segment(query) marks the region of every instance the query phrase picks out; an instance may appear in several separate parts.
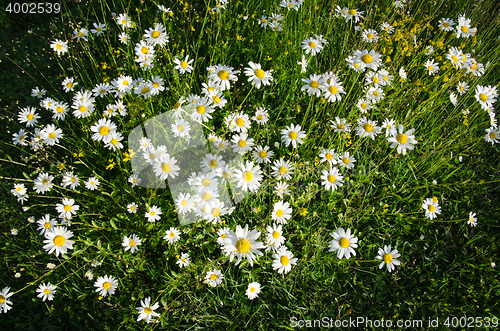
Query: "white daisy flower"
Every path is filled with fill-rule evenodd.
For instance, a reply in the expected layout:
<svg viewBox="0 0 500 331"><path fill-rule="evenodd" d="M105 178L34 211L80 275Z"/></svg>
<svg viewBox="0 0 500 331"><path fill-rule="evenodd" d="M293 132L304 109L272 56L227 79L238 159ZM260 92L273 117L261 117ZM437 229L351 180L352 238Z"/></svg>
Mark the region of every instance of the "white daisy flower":
<svg viewBox="0 0 500 331"><path fill-rule="evenodd" d="M322 170L323 177L322 175L321 179L323 180L323 186L324 184L326 190L332 190L334 191L339 187L343 186L344 181L337 167L330 167L330 169L328 170Z"/></svg>
<svg viewBox="0 0 500 331"><path fill-rule="evenodd" d="M258 295L260 292L261 285L257 282L253 282L249 284L247 289L246 292L247 297L251 300L252 300L258 297Z"/></svg>
<svg viewBox="0 0 500 331"><path fill-rule="evenodd" d="M69 240L73 235L72 231L68 231L66 227L57 226L52 228L52 231L46 231L44 235L46 240L42 241L45 245L42 247L51 255L55 250L56 258L60 254L66 254L67 250L73 248L74 241Z"/></svg>
<svg viewBox="0 0 500 331"><path fill-rule="evenodd" d="M273 164L272 169L273 170L271 174L278 179L281 179L290 180L294 172L294 167L292 163L288 161L284 161L284 160L280 158L274 162L274 166Z"/></svg>
<svg viewBox="0 0 500 331"><path fill-rule="evenodd" d="M137 235L133 234L130 237L124 236L123 240L122 245L125 249L125 251L126 251L130 250L132 254L133 253L138 250L138 247L137 246L141 245L142 241Z"/></svg>
<svg viewBox="0 0 500 331"><path fill-rule="evenodd" d="M229 231L225 240L223 249L226 255L226 256L230 255L230 262L233 262L234 257L238 257L236 264L237 266L240 263L243 257L246 257L250 265L253 266L253 260L255 260L257 255L261 256L264 254L258 250L265 247L263 243L255 241L257 240L261 233L256 230L248 231L248 224L243 228L239 225L237 225L235 233Z"/></svg>
<svg viewBox="0 0 500 331"><path fill-rule="evenodd" d="M144 319L148 324L153 321L151 319L155 317L160 317L160 314L153 311L159 308L159 303L157 302L153 305L150 304L152 298L148 297L143 300L141 300L141 307L136 307L136 310L138 310L139 314L137 321L140 321Z"/></svg>
<svg viewBox="0 0 500 331"><path fill-rule="evenodd" d="M392 136L387 139L387 141L392 143L390 147L393 148L397 146L397 150L398 154L406 155L406 149L413 150L414 146L417 142L414 137L413 133L416 129L411 129L405 132L404 131L404 127L399 124L397 133L393 133Z"/></svg>
<svg viewBox="0 0 500 331"><path fill-rule="evenodd" d="M441 208L438 201L433 199L434 198L428 198L426 199L425 199L422 205L422 207L425 211L425 216L431 220L438 217L436 215L441 213Z"/></svg>
<svg viewBox="0 0 500 331"><path fill-rule="evenodd" d="M384 245L384 248L379 248L378 253L378 255L374 258L382 260L382 261L379 266L379 269L382 269L385 264L386 266L388 271L391 272L395 269L395 265L401 265L400 261L395 258L397 258L401 256L401 254L399 254L397 249L391 250L391 246Z"/></svg>
<svg viewBox="0 0 500 331"><path fill-rule="evenodd" d="M287 224L287 221L291 219L293 210L288 202L283 202L285 201L281 200L277 202L276 202L273 207L273 211L271 217L272 220L276 221L280 224Z"/></svg>
<svg viewBox="0 0 500 331"><path fill-rule="evenodd" d="M330 234L335 239L330 242L330 247L329 251L332 252L337 251L337 257L340 259L344 257L344 255L346 259L349 259L351 255L356 256L356 253L354 249L358 247L358 238L351 235L351 231L349 228L345 232L343 228L340 228Z"/></svg>
<svg viewBox="0 0 500 331"><path fill-rule="evenodd" d="M206 280L208 285L212 287L215 287L221 284L224 277L220 270L216 269L213 270L209 271L208 271L205 277Z"/></svg>
<svg viewBox="0 0 500 331"><path fill-rule="evenodd" d="M180 232L177 228L171 227L170 228L167 232L166 230L166 236L163 236L163 239L167 240L169 244L172 244L180 240Z"/></svg>
<svg viewBox="0 0 500 331"><path fill-rule="evenodd" d="M115 277L106 275L104 276L98 277L94 285L96 287L95 292L99 293L100 296L105 297L108 295L113 295L118 285L118 281Z"/></svg>
<svg viewBox="0 0 500 331"><path fill-rule="evenodd" d="M289 251L286 247L287 246L281 246L273 256L274 260L272 265L273 269L278 271L277 272L280 274L284 273L288 273L291 269L292 265L296 264L298 260L298 258L293 258L293 253Z"/></svg>
<svg viewBox="0 0 500 331"><path fill-rule="evenodd" d="M55 294L57 286L53 285L49 282L50 283L46 283L40 284L40 285L36 291L36 292L40 293L36 296L39 298L42 298L42 301L49 300L47 301L52 301L54 296L54 292Z"/></svg>

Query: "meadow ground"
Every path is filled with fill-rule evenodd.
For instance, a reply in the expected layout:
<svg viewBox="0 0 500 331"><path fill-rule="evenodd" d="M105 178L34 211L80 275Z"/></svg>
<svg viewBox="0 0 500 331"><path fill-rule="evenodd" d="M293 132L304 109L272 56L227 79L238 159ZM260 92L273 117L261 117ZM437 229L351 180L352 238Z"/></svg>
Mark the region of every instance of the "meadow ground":
<svg viewBox="0 0 500 331"><path fill-rule="evenodd" d="M3 28L0 38L0 142L0 253L0 327L21 330L185 330L210 329L289 330L309 326L350 329L496 329L499 322L500 132L495 114L500 62L500 7L493 1L275 1L162 2L150 1L63 1L59 3L5 4L0 17Z"/></svg>

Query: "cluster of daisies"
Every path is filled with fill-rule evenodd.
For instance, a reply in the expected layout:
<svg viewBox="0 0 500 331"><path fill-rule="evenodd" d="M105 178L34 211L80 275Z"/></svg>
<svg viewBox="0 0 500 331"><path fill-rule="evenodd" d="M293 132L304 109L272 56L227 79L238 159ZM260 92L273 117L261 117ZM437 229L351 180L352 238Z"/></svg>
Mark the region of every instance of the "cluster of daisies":
<svg viewBox="0 0 500 331"><path fill-rule="evenodd" d="M435 197L431 198L425 198L422 204L422 208L424 209L425 216L430 220L436 219L441 212L441 207L437 198L438 197ZM467 219L467 224L468 224L473 227L477 225L477 221L476 214L475 212L470 212Z"/></svg>
<svg viewBox="0 0 500 331"><path fill-rule="evenodd" d="M280 31L282 30L282 26L281 22L284 17L282 15L273 13L270 17L268 17L264 15L257 19L258 24L265 29L265 28L269 27L270 28L274 31Z"/></svg>

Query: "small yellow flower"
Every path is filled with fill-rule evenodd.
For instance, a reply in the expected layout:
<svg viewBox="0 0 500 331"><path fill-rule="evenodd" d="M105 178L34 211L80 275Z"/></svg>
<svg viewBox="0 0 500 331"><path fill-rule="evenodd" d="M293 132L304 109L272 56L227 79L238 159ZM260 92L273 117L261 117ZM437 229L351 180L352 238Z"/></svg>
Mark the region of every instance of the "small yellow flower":
<svg viewBox="0 0 500 331"><path fill-rule="evenodd" d="M305 208L301 210L300 215L302 216L306 216L307 212L307 208L306 210Z"/></svg>
<svg viewBox="0 0 500 331"><path fill-rule="evenodd" d="M434 196L432 199L433 199L433 202L438 202L438 198Z"/></svg>
<svg viewBox="0 0 500 331"><path fill-rule="evenodd" d="M65 168L65 164L61 162L61 163L58 164L57 167L59 170L63 170Z"/></svg>

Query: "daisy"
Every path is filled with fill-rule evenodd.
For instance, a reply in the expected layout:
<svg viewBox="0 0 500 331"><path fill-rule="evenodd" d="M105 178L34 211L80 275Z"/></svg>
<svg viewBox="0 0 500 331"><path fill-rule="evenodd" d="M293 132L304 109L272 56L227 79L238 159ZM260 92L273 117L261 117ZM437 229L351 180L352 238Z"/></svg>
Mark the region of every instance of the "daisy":
<svg viewBox="0 0 500 331"><path fill-rule="evenodd" d="M279 274L286 273L288 273L291 269L292 265L296 264L298 260L298 258L293 258L293 253L287 250L286 246L283 246L279 248L275 254L273 254L273 258L275 259L272 265L273 269L278 271Z"/></svg>
<svg viewBox="0 0 500 331"><path fill-rule="evenodd" d="M376 30L370 29L365 29L364 31L363 29L362 35L363 41L370 43L373 43L378 41L379 37L378 33Z"/></svg>
<svg viewBox="0 0 500 331"><path fill-rule="evenodd" d="M73 199L63 198L62 200L62 204L56 204L56 211L59 212L62 216L70 218L77 213L75 212L78 211L80 206L79 205L75 205L75 200Z"/></svg>
<svg viewBox="0 0 500 331"><path fill-rule="evenodd" d="M337 132L339 133L342 132L350 132L351 128L351 124L347 123L345 118L342 118L336 117L335 120L330 120L331 125L329 126L332 128Z"/></svg>
<svg viewBox="0 0 500 331"><path fill-rule="evenodd" d="M250 117L246 114L237 112L239 113L231 114L229 114L226 119L229 124L228 126L231 131L236 132L247 132L251 125Z"/></svg>
<svg viewBox="0 0 500 331"><path fill-rule="evenodd" d="M128 179L128 182L131 183L132 188L139 185L141 182L141 178L138 177L138 174L133 173Z"/></svg>
<svg viewBox="0 0 500 331"><path fill-rule="evenodd" d="M118 281L115 277L104 275L106 276L101 276L97 278L96 282L94 283L94 287L96 287L95 292L99 293L100 296L105 297L109 294L109 295L113 295L118 285Z"/></svg>
<svg viewBox="0 0 500 331"><path fill-rule="evenodd" d="M279 225L275 223L273 226L269 226L267 227L268 235L266 240L267 246L266 251L269 247L273 247L275 251L281 246L284 244L286 239L283 235L282 226L281 224Z"/></svg>
<svg viewBox="0 0 500 331"><path fill-rule="evenodd" d="M323 184L325 187L325 189L334 191L339 187L343 186L344 181L343 180L343 176L341 176L339 171L337 167L332 167L328 170L322 170L322 172L323 176L321 177L323 180Z"/></svg>
<svg viewBox="0 0 500 331"><path fill-rule="evenodd" d="M45 89L41 89L40 91L39 87L34 87L36 88L32 89L31 94L32 97L36 97L41 98L45 95L46 91Z"/></svg>
<svg viewBox="0 0 500 331"><path fill-rule="evenodd" d="M205 277L207 284L212 287L215 287L221 284L224 277L220 270L216 269L215 269L211 271L208 271Z"/></svg>
<svg viewBox="0 0 500 331"><path fill-rule="evenodd" d="M294 167L292 163L288 161L284 161L283 159L279 159L275 161L273 167L272 165L272 170L273 170L271 174L278 179L282 179L289 180L291 179L291 175L293 175L294 169Z"/></svg>
<svg viewBox="0 0 500 331"><path fill-rule="evenodd" d="M301 79L306 84L301 87L301 90L306 90L309 95L314 95L318 97L322 96L321 95L322 90L320 87L322 81L321 78L323 78L319 75L313 74L311 74L309 78L305 78Z"/></svg>
<svg viewBox="0 0 500 331"><path fill-rule="evenodd" d="M486 134L484 137L484 138L487 142L491 142L493 144L500 142L500 128L496 128L492 126L491 128L486 129Z"/></svg>
<svg viewBox="0 0 500 331"><path fill-rule="evenodd" d="M369 137L373 140L375 140L377 134L381 133L381 127L377 126L377 121L372 121L366 118L367 117L363 117L359 119L358 120L358 126L356 127L357 135L362 138L363 137Z"/></svg>
<svg viewBox="0 0 500 331"><path fill-rule="evenodd" d="M55 251L56 257L60 254L66 254L67 250L73 248L74 241L69 240L73 235L72 231L68 231L66 227L58 226L52 228L52 231L46 231L44 235L46 240L42 242L46 244L42 247L50 254Z"/></svg>
<svg viewBox="0 0 500 331"><path fill-rule="evenodd" d="M185 60L180 60L176 58L172 61L177 65L173 68L180 71L180 74L189 73L191 73L192 72L194 68L191 65L191 63L195 60L193 59L189 60L189 55L185 55L187 56L183 59Z"/></svg>
<svg viewBox="0 0 500 331"><path fill-rule="evenodd" d="M26 194L27 190L24 184L14 184L14 189L11 190L11 193L15 196L20 196L24 194Z"/></svg>
<svg viewBox="0 0 500 331"><path fill-rule="evenodd" d="M82 39L87 42L88 30L84 28L82 28L78 30L74 30L72 39L77 39L77 41L81 40Z"/></svg>
<svg viewBox="0 0 500 331"><path fill-rule="evenodd" d="M406 155L406 149L413 150L414 146L417 142L413 133L416 129L411 129L405 132L403 126L399 124L398 131L393 133L392 136L387 139L387 141L392 143L390 147L393 148L397 146L397 150L398 154Z"/></svg>
<svg viewBox="0 0 500 331"><path fill-rule="evenodd" d="M212 171L205 174L202 174L196 177L192 180L192 186L191 184L192 189L198 193L199 193L203 194L204 192L213 191L217 191L217 187L218 181L216 177L216 173Z"/></svg>
<svg viewBox="0 0 500 331"><path fill-rule="evenodd" d="M477 220L476 216L475 218L476 214L477 213L471 212L469 214L468 220L468 224L473 227L477 225Z"/></svg>
<svg viewBox="0 0 500 331"><path fill-rule="evenodd" d="M477 85L475 95L476 99L480 104L482 108L486 110L486 109L491 108L496 101L496 100L493 93L491 93L490 89L487 87L479 85Z"/></svg>
<svg viewBox="0 0 500 331"><path fill-rule="evenodd" d="M297 144L302 144L303 142L302 138L306 138L306 134L305 131L301 131L301 126L292 124L291 125L286 127L286 128L281 130L282 140L288 147L291 143L294 148L298 147L297 146Z"/></svg>
<svg viewBox="0 0 500 331"><path fill-rule="evenodd" d="M40 284L40 285L36 291L36 292L40 293L37 296L38 298L42 298L42 301L49 300L47 301L52 301L54 296L54 294L56 291L57 286L53 285L49 283L44 284L46 283Z"/></svg>
<svg viewBox="0 0 500 331"><path fill-rule="evenodd" d="M138 205L134 202L133 202L127 205L127 211L130 213L136 213L137 211L137 209Z"/></svg>
<svg viewBox="0 0 500 331"><path fill-rule="evenodd" d="M95 177L92 177L88 179L87 180L85 183L85 187L90 190L92 191L96 189L100 185L100 181Z"/></svg>
<svg viewBox="0 0 500 331"><path fill-rule="evenodd" d="M40 230L40 235L44 235L47 231L52 231L53 227L56 225L56 221L55 220L50 218L50 214L45 214L41 219L37 221L38 225L37 231L38 230Z"/></svg>
<svg viewBox="0 0 500 331"><path fill-rule="evenodd" d="M105 24L99 23L93 23L94 27L95 28L90 30L90 31L98 36L104 33L105 30L106 32Z"/></svg>
<svg viewBox="0 0 500 331"><path fill-rule="evenodd" d="M251 150L254 145L254 141L253 138L248 138L248 134L245 132L241 132L243 133L236 134L233 136L231 140L233 144L230 146L232 147L234 152L236 153L245 154L246 152Z"/></svg>
<svg viewBox="0 0 500 331"><path fill-rule="evenodd" d="M248 231L248 224L243 228L239 225L237 225L235 233L230 230L225 239L223 250L224 250L226 256L230 255L230 261L231 263L236 255L237 259L236 266L240 263L243 257L246 257L250 265L253 266L253 260L255 260L257 255L261 256L264 254L258 250L265 247L262 242L257 242L256 239L262 234L256 230Z"/></svg>
<svg viewBox="0 0 500 331"><path fill-rule="evenodd" d="M85 277L89 279L87 280L92 280L93 278L93 274L91 270L89 270L85 273Z"/></svg>
<svg viewBox="0 0 500 331"><path fill-rule="evenodd" d="M327 101L331 102L340 101L341 99L341 94L345 94L346 93L343 88L342 84L343 83L337 80L339 79L335 76L332 77L327 80L329 81L324 82L320 87L324 92L323 96Z"/></svg>
<svg viewBox="0 0 500 331"><path fill-rule="evenodd" d="M254 165L254 163L250 161L246 161L246 163L240 165L242 169L234 169L233 177L237 180L237 187L241 188L245 191L249 190L252 191L256 191L260 188L262 177L262 172L260 169L259 165Z"/></svg>
<svg viewBox="0 0 500 331"><path fill-rule="evenodd" d="M124 236L122 244L123 247L125 247L125 251L126 251L130 250L132 254L133 253L138 250L138 247L137 246L141 245L142 241L137 235L133 234L130 237Z"/></svg>
<svg viewBox="0 0 500 331"><path fill-rule="evenodd" d="M124 139L123 135L119 132L114 131L116 132L111 132L109 135L109 139L102 141L105 141L105 147L113 151L120 150L123 148L123 144L120 142Z"/></svg>
<svg viewBox="0 0 500 331"><path fill-rule="evenodd" d="M195 100L194 105L190 105L185 109L193 111L192 112L191 117L191 119L199 122L208 122L212 117L210 114L215 111L215 110L212 105L211 99L210 99L206 97L202 97L200 98Z"/></svg>
<svg viewBox="0 0 500 331"><path fill-rule="evenodd" d="M180 240L180 232L177 228L171 227L170 228L167 232L166 230L166 236L163 236L163 239L167 240L169 244L172 244Z"/></svg>
<svg viewBox="0 0 500 331"><path fill-rule="evenodd" d="M391 272L395 269L395 265L401 265L400 261L395 258L397 258L401 256L401 254L399 254L397 249L391 250L391 246L384 245L384 249L380 248L379 247L378 254L375 258L376 259L384 260L379 264L379 269L383 269L384 263L387 267L387 271Z"/></svg>
<svg viewBox="0 0 500 331"><path fill-rule="evenodd" d="M439 63L435 62L434 61L434 60L429 59L424 63L424 67L428 70L428 74L431 75L435 74L439 69Z"/></svg>
<svg viewBox="0 0 500 331"><path fill-rule="evenodd" d="M189 124L190 123L183 119L176 119L174 123L172 124L171 125L171 129L174 134L174 136L188 139L191 137L189 132L191 129Z"/></svg>
<svg viewBox="0 0 500 331"><path fill-rule="evenodd" d="M129 35L124 32L123 32L119 34L118 37L121 43L126 44L127 44L127 43L129 39Z"/></svg>
<svg viewBox="0 0 500 331"><path fill-rule="evenodd" d="M439 202L436 200L435 202L432 198L428 198L426 199L425 199L422 205L422 207L425 211L425 216L431 220L438 217L436 215L441 213L441 207L439 206Z"/></svg>
<svg viewBox="0 0 500 331"><path fill-rule="evenodd" d="M458 93L461 95L465 94L469 89L468 83L459 81L457 87Z"/></svg>
<svg viewBox="0 0 500 331"><path fill-rule="evenodd" d="M258 24L262 27L265 28L267 27L268 23L267 17L264 15L259 19L257 19Z"/></svg>
<svg viewBox="0 0 500 331"><path fill-rule="evenodd" d="M154 76L151 80L151 85L152 83L151 90L151 95L156 95L165 90L164 83L161 77L157 76Z"/></svg>
<svg viewBox="0 0 500 331"><path fill-rule="evenodd" d="M96 141L101 141L101 140L105 142L109 140L110 134L111 133L115 132L117 127L116 126L111 120L105 118L101 118L97 123L90 127L90 130L94 133L91 138Z"/></svg>
<svg viewBox="0 0 500 331"><path fill-rule="evenodd" d="M273 157L274 153L273 151L269 151L269 146L265 146L263 147L259 144L252 153L253 158L255 162L259 163L268 163L271 161L268 159Z"/></svg>
<svg viewBox="0 0 500 331"><path fill-rule="evenodd" d="M210 74L208 78L214 82L216 87L222 91L226 90L230 88L230 81L237 81L238 79L236 75L241 71L237 70L234 70L234 68L225 66L221 64L219 64L214 68L214 72Z"/></svg>
<svg viewBox="0 0 500 331"><path fill-rule="evenodd" d="M306 54L310 54L313 56L321 52L324 47L320 41L314 38L309 38L302 41L302 49L304 49Z"/></svg>
<svg viewBox="0 0 500 331"><path fill-rule="evenodd" d="M253 63L251 60L249 63L250 68L245 68L245 74L249 77L248 80L254 86L258 89L260 89L261 85L270 85L273 80L273 78L271 74L274 70L270 70L264 71L259 63Z"/></svg>
<svg viewBox="0 0 500 331"><path fill-rule="evenodd" d="M62 41L62 40L57 39L53 41L52 41L50 45L50 46L57 54L59 57L61 54L65 54L68 50L68 46L66 41Z"/></svg>
<svg viewBox="0 0 500 331"><path fill-rule="evenodd" d="M143 38L147 40L145 41L153 46L154 46L158 45L163 46L168 42L168 35L166 34L164 26L160 23L155 23L155 24L154 28L151 28L145 31Z"/></svg>
<svg viewBox="0 0 500 331"><path fill-rule="evenodd" d="M444 31L453 31L454 29L455 22L450 18L442 18L439 22L438 24L438 28Z"/></svg>
<svg viewBox="0 0 500 331"><path fill-rule="evenodd" d="M401 77L402 80L406 80L407 78L407 74L404 68L405 67L401 67L399 70L399 72L398 72L400 77Z"/></svg>
<svg viewBox="0 0 500 331"><path fill-rule="evenodd" d="M258 295L260 292L261 285L257 282L253 282L249 284L247 289L246 292L247 297L251 300L252 300L258 297Z"/></svg>
<svg viewBox="0 0 500 331"><path fill-rule="evenodd" d="M213 154L206 154L204 158L200 163L203 172L207 173L211 172L215 172L216 174L220 174L220 172L224 166L225 166L226 162L222 160L222 156L221 155Z"/></svg>
<svg viewBox="0 0 500 331"><path fill-rule="evenodd" d="M389 86L391 85L393 78L393 76L389 74L388 70L382 69L378 71L379 76L381 76L380 85Z"/></svg>
<svg viewBox="0 0 500 331"><path fill-rule="evenodd" d="M351 19L353 19L356 23L361 19L363 18L364 11L358 11L354 9L349 9L346 16L346 22Z"/></svg>
<svg viewBox="0 0 500 331"><path fill-rule="evenodd" d="M134 88L133 84L133 80L131 76L120 75L118 78L114 79L111 83L117 91L127 94L128 92L129 94L133 87Z"/></svg>
<svg viewBox="0 0 500 331"><path fill-rule="evenodd" d="M348 169L350 169L354 167L354 163L356 162L356 159L352 156L349 155L349 152L346 152L339 158L341 162L338 162L339 165Z"/></svg>
<svg viewBox="0 0 500 331"><path fill-rule="evenodd" d="M74 87L79 84L76 82L74 82L74 78L72 76L71 78L67 77L62 81L62 85L64 90L64 92L74 91Z"/></svg>
<svg viewBox="0 0 500 331"><path fill-rule="evenodd" d="M386 138L390 136L388 135L392 135L397 134L397 130L395 126L395 120L393 119L388 119L386 118L382 124L382 129L383 127L386 131L385 132Z"/></svg>
<svg viewBox="0 0 500 331"><path fill-rule="evenodd" d="M273 207L273 211L271 217L271 219L276 221L280 224L287 224L287 220L291 219L293 209L291 208L289 203L282 200L281 200L277 202L276 202Z"/></svg>
<svg viewBox="0 0 500 331"><path fill-rule="evenodd" d="M275 193L281 198L283 198L283 195L288 195L290 192L290 190L288 190L289 185L285 182L277 182L275 186Z"/></svg>
<svg viewBox="0 0 500 331"><path fill-rule="evenodd" d="M71 107L73 110L73 115L77 118L84 118L90 116L94 110L94 106L92 102L93 101L87 100L76 100Z"/></svg>
<svg viewBox="0 0 500 331"><path fill-rule="evenodd" d="M330 247L329 251L332 252L337 251L337 256L340 260L345 256L346 259L349 259L351 255L356 256L356 253L354 249L358 247L358 238L351 235L351 231L349 228L345 232L343 228L340 228L330 234L335 240L330 241Z"/></svg>
<svg viewBox="0 0 500 331"><path fill-rule="evenodd" d="M9 300L7 299L9 298L15 293L11 292L8 291L10 291L10 287L4 287L0 293L0 310L3 310L3 313L7 313L7 311L11 309L12 302Z"/></svg>
<svg viewBox="0 0 500 331"><path fill-rule="evenodd" d="M182 269L182 267L186 267L191 263L190 258L188 253L181 253L181 255L177 262L176 262Z"/></svg>
<svg viewBox="0 0 500 331"><path fill-rule="evenodd" d="M167 154L164 154L157 158L154 162L153 170L155 171L155 175L159 177L162 181L170 177L173 178L177 177L178 173L179 173L180 167L176 165L177 161L175 158L171 157Z"/></svg>
<svg viewBox="0 0 500 331"><path fill-rule="evenodd" d="M467 37L473 36L477 33L477 28L471 28L471 19L464 18L466 17L464 16L459 16L458 18L458 22L456 30L456 36L457 38L464 37L469 38Z"/></svg>
<svg viewBox="0 0 500 331"><path fill-rule="evenodd" d="M116 20L118 25L122 26L122 28L126 28L131 27L131 22L129 16L125 13L123 13L116 16Z"/></svg>
<svg viewBox="0 0 500 331"><path fill-rule="evenodd" d="M56 265L52 263L48 263L46 267L49 269L54 269Z"/></svg>
<svg viewBox="0 0 500 331"><path fill-rule="evenodd" d="M384 22L381 26L382 30L388 33L388 34L392 34L394 31L394 27L389 24L386 22Z"/></svg>
<svg viewBox="0 0 500 331"><path fill-rule="evenodd" d="M371 86L373 87L369 87L366 91L366 95L369 100L374 104L383 99L385 95L384 94L383 90L380 87L376 86Z"/></svg>
<svg viewBox="0 0 500 331"><path fill-rule="evenodd" d="M301 65L301 73L305 73L307 68L308 61L306 60L305 55L302 55L301 61L297 62L298 65Z"/></svg>
<svg viewBox="0 0 500 331"><path fill-rule="evenodd" d="M357 50L356 50L353 55L353 56L352 60L354 65L359 64L359 66L360 70L364 70L365 68L369 68L375 71L377 71L379 66L381 65L381 56L373 50L370 51L366 50L361 51Z"/></svg>
<svg viewBox="0 0 500 331"><path fill-rule="evenodd" d="M139 314L137 321L143 320L144 319L148 325L151 321L151 318L156 317L160 317L159 313L154 312L158 307L159 309L159 303L157 302L153 305L150 304L152 298L148 297L143 300L141 300L141 307L136 307L136 310L138 310Z"/></svg>
<svg viewBox="0 0 500 331"><path fill-rule="evenodd" d="M73 190L77 187L79 186L79 181L78 176L74 175L73 172L65 172L64 176L63 174L63 179L61 184L63 187L67 187L69 186L71 190Z"/></svg>
<svg viewBox="0 0 500 331"><path fill-rule="evenodd" d="M336 152L335 154L335 149L331 148L333 149L322 149L319 154L320 162L326 162L330 164L331 165L337 164L339 155Z"/></svg>
<svg viewBox="0 0 500 331"><path fill-rule="evenodd" d="M161 207L158 207L154 205L148 208L148 212L145 213L145 217L147 218L148 222L154 223L155 221L159 221L161 218L162 210L161 212Z"/></svg>
<svg viewBox="0 0 500 331"><path fill-rule="evenodd" d="M26 123L27 128L28 127L33 126L37 123L37 121L40 117L40 116L36 114L36 109L33 107L28 107L22 109L18 116L19 123Z"/></svg>
<svg viewBox="0 0 500 331"><path fill-rule="evenodd" d="M484 65L481 63L480 63L473 59L471 59L471 61L470 65L466 66L467 70L467 73L471 73L475 76L480 76L484 74Z"/></svg>
<svg viewBox="0 0 500 331"><path fill-rule="evenodd" d="M37 179L34 180L34 185L33 189L35 190L37 194L43 194L51 189L53 186L52 180L55 178L47 173L39 173Z"/></svg>
<svg viewBox="0 0 500 331"><path fill-rule="evenodd" d="M262 124L266 124L269 118L268 112L265 108L259 107L258 107L256 111L255 116L251 118L257 122L257 123Z"/></svg>

